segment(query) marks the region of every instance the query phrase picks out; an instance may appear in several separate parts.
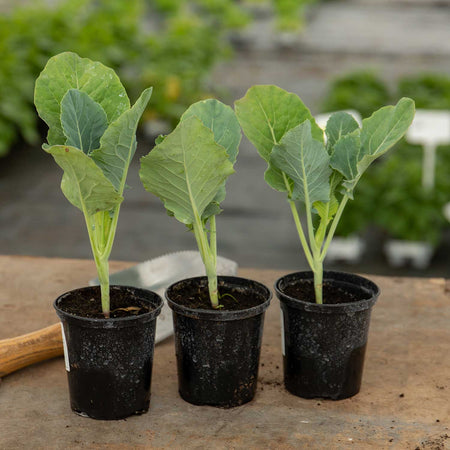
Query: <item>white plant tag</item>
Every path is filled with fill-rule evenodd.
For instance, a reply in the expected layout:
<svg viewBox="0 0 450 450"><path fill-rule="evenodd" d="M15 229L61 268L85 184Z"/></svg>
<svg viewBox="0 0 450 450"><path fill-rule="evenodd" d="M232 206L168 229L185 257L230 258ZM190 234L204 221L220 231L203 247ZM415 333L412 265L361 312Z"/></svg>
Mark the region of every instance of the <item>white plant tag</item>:
<svg viewBox="0 0 450 450"><path fill-rule="evenodd" d="M67 344L65 336L64 327L62 322L60 322L62 334L62 338L64 351L65 367L67 372L70 372L70 365L68 351Z"/></svg>
<svg viewBox="0 0 450 450"><path fill-rule="evenodd" d="M281 327L281 341L282 351L282 355L285 356L285 341L284 318L284 314L282 309L280 308Z"/></svg>

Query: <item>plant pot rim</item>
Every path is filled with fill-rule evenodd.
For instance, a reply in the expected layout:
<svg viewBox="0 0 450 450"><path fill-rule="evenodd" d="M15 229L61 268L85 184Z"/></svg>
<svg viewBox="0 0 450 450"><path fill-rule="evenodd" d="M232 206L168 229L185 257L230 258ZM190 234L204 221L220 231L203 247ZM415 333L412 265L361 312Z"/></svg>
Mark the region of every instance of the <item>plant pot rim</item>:
<svg viewBox="0 0 450 450"><path fill-rule="evenodd" d="M323 271L323 280L336 283L343 287L347 285L358 288L367 293L370 297L366 299L346 303L328 304L321 304L313 303L291 297L283 292L280 285L288 280L313 280L313 271L301 271L290 273L283 276L276 280L274 287L276 293L282 305L285 304L289 306L309 312L331 314L344 314L353 313L371 308L377 300L380 294L380 289L374 282L362 276L350 273L337 271Z"/></svg>
<svg viewBox="0 0 450 450"><path fill-rule="evenodd" d="M92 290L100 286L88 286L74 289L66 292L57 297L53 304L59 318L71 321L79 326L83 326L91 328L120 328L132 326L137 322L148 322L154 319L160 314L163 304L162 298L155 292L149 290L131 286L117 285L111 285L109 290L125 290L132 291L138 296L140 300L150 303L154 309L146 313L140 315L116 318L91 318L79 316L65 311L59 307L59 303L65 298L75 292ZM150 298L155 301L153 303Z"/></svg>
<svg viewBox="0 0 450 450"><path fill-rule="evenodd" d="M194 284L206 279L206 276L193 277L177 281L168 287L165 293L165 297L170 308L175 312L179 314L201 320L224 321L240 320L252 317L261 314L269 307L272 296L272 292L263 284L254 280L233 276L224 276L218 275L218 283L222 282L230 286L246 288L246 286L256 291L260 296L265 297L265 301L262 303L253 307L241 310L229 311L219 309L217 310L197 309L178 304L170 298L170 292L177 284L189 281Z"/></svg>

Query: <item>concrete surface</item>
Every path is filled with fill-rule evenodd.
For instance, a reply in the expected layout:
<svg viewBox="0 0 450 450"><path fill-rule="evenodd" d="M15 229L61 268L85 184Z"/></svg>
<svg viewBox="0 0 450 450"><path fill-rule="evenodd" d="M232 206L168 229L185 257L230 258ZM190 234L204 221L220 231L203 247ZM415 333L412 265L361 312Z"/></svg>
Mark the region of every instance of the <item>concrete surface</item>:
<svg viewBox="0 0 450 450"><path fill-rule="evenodd" d="M163 448L204 449L374 449L450 449L450 282L441 278L429 279L391 278L370 276L382 288L382 294L373 312L362 390L356 397L341 401L304 400L289 394L282 385L280 326L278 301L274 298L266 316L258 390L254 402L229 410L192 406L178 396L173 338L156 346L150 411L145 415L115 422L96 421L79 417L70 411L63 357L30 367L4 378L0 386L0 449L65 449L69 448L118 449ZM51 302L62 292L85 284L96 273L92 261L11 256L0 256L0 339L24 333L52 324L57 320ZM240 274L271 286L281 271L241 269ZM119 270L128 267L131 263L113 262L110 269Z"/></svg>

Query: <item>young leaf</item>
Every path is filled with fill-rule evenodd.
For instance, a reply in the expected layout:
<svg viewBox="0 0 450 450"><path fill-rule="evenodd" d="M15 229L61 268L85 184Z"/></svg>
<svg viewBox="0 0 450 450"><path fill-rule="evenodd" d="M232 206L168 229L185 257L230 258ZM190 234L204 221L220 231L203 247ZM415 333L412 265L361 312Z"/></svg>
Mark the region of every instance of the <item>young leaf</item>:
<svg viewBox="0 0 450 450"><path fill-rule="evenodd" d="M176 129L170 134L147 155L141 159L140 177L145 189L157 195L164 203L166 208L181 222L188 225L193 223L202 216L206 208L212 201L228 176L234 172L233 167L224 148L215 142L213 132L202 123L196 116L187 118L179 123Z"/></svg>
<svg viewBox="0 0 450 450"><path fill-rule="evenodd" d="M196 103L190 106L182 116L180 120L182 121L190 117L195 116L201 120L203 124L213 132L216 143L224 147L227 152L229 161L234 164L236 160L241 139L241 129L234 112L230 107L214 99L208 99ZM219 204L226 198L225 181L218 191L212 202L205 209L202 218L204 221L213 215L218 215L221 211Z"/></svg>
<svg viewBox="0 0 450 450"><path fill-rule="evenodd" d="M309 208L314 202L321 201L327 202L330 198L330 191L329 178L332 171L329 166L329 162L330 158L323 144L312 137L311 130L311 124L309 120L305 120L304 122L287 132L281 140L279 144L275 145L272 151L270 161L272 165L289 176L293 183L292 199L303 201Z"/></svg>
<svg viewBox="0 0 450 450"><path fill-rule="evenodd" d="M327 147L331 155L335 145L341 137L351 133L359 128L358 122L350 114L343 112L339 112L332 114L327 123L325 132L327 137Z"/></svg>
<svg viewBox="0 0 450 450"><path fill-rule="evenodd" d="M358 176L358 165L360 156L361 146L359 130L356 131L341 138L334 147L334 151L331 157L331 166L344 176L344 185L347 186L348 180L355 180ZM351 198L353 198L352 194L353 188L347 190L347 192Z"/></svg>
<svg viewBox="0 0 450 450"><path fill-rule="evenodd" d="M214 133L214 138L217 143L225 148L231 162L234 163L236 160L241 139L241 131L239 123L233 110L228 106L215 99L207 99L193 104L185 111L180 120L184 120L189 117L196 116L207 127Z"/></svg>
<svg viewBox="0 0 450 450"><path fill-rule="evenodd" d="M122 193L125 185L125 181L130 163L134 155L136 148L136 130L140 119L152 94L152 88L147 88L141 95L132 108L125 112L108 127L100 141L100 148L92 152L91 157L100 168L113 185L118 192Z"/></svg>
<svg viewBox="0 0 450 450"><path fill-rule="evenodd" d="M91 215L99 211L108 211L112 209L123 200L122 196L117 193L112 185L104 175L100 168L81 150L70 146L61 146L44 146L44 150L53 155L56 162L64 171L61 188L67 199L75 206L86 214Z"/></svg>
<svg viewBox="0 0 450 450"><path fill-rule="evenodd" d="M394 106L386 106L375 112L371 117L364 119L361 132L361 139L362 157L359 165L360 173L364 172L371 162L385 153L404 136L413 120L415 112L414 101L408 98L403 98Z"/></svg>
<svg viewBox="0 0 450 450"><path fill-rule="evenodd" d="M335 195L331 195L329 202L318 201L313 204L313 206L320 218L320 223L325 223L323 224L328 225L336 213L338 209L339 203Z"/></svg>
<svg viewBox="0 0 450 450"><path fill-rule="evenodd" d="M331 159L331 166L340 172L344 177L344 181L343 185L347 194L351 197L354 188L362 175L372 162L384 154L397 142L404 136L414 117L414 103L411 99L403 98L398 102L396 106L390 106L384 107L377 111L368 119L364 119L362 128L359 139L357 131L349 135L345 136L335 145L335 149Z"/></svg>
<svg viewBox="0 0 450 450"><path fill-rule="evenodd" d="M94 62L86 58L80 58L76 53L64 52L51 58L36 81L34 101L39 115L49 126L49 130L47 138L49 145L65 144L66 140L60 120L60 104L67 91L71 89L77 89L87 94L96 102L101 105L106 114L109 124L131 107L125 90L118 77L113 70L98 62Z"/></svg>
<svg viewBox="0 0 450 450"><path fill-rule="evenodd" d="M312 136L317 140L323 141L323 132L315 122L310 112L297 95L288 92L276 86L270 85L261 85L251 87L243 98L235 102L236 115L245 134L256 148L260 155L269 165L265 175L266 182L275 189L281 191L286 191L285 181L280 171L270 165L270 156L274 145L278 144L286 133L306 120L310 120Z"/></svg>
<svg viewBox="0 0 450 450"><path fill-rule="evenodd" d="M76 89L70 89L64 96L61 102L61 123L64 133L67 138L66 145L81 149L85 153L89 155L91 151L98 148L100 144L100 139L108 126L106 114L100 104L91 99L87 94Z"/></svg>

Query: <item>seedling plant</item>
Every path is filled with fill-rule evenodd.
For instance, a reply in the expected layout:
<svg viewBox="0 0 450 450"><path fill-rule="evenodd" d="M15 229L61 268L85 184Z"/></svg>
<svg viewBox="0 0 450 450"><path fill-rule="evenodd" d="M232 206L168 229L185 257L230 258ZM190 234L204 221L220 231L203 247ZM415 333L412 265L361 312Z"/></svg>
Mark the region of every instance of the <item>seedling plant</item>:
<svg viewBox="0 0 450 450"><path fill-rule="evenodd" d="M197 245L204 264L208 281L208 289L212 307L216 309L220 307L217 279L217 256L216 215L221 212L220 204L225 198L225 180L234 172L233 165L236 161L241 135L240 127L233 110L217 100L209 99L192 104L182 116L178 125L172 133L158 138L155 146L148 155L141 159L140 178L146 190L155 194L162 200L169 214L185 225L194 233Z"/></svg>
<svg viewBox="0 0 450 450"><path fill-rule="evenodd" d="M383 155L404 136L414 117L414 102L408 98L403 98L394 106L385 106L363 121L361 129L352 116L344 112L338 112L332 115L328 121L324 132L316 123L310 112L297 95L272 85L258 85L250 88L244 97L236 102L235 109L238 120L245 134L268 164L264 179L272 188L286 194L305 256L314 276L315 303L323 304L323 262L347 202L353 198L354 190L361 177L372 162ZM298 208L298 201L305 207L306 227L302 224Z"/></svg>
<svg viewBox="0 0 450 450"><path fill-rule="evenodd" d="M136 128L150 98L152 92L151 88L145 89L132 108L125 90L118 77L113 70L101 64L79 56L74 53L66 52L51 58L37 80L35 87L35 105L40 116L47 124L49 128L47 139L48 143L43 145L43 149L54 157L55 161L64 171L61 188L67 199L83 213L87 228L101 288L101 301L103 314L107 319L110 315L109 258L113 244L128 170L136 148Z"/></svg>

